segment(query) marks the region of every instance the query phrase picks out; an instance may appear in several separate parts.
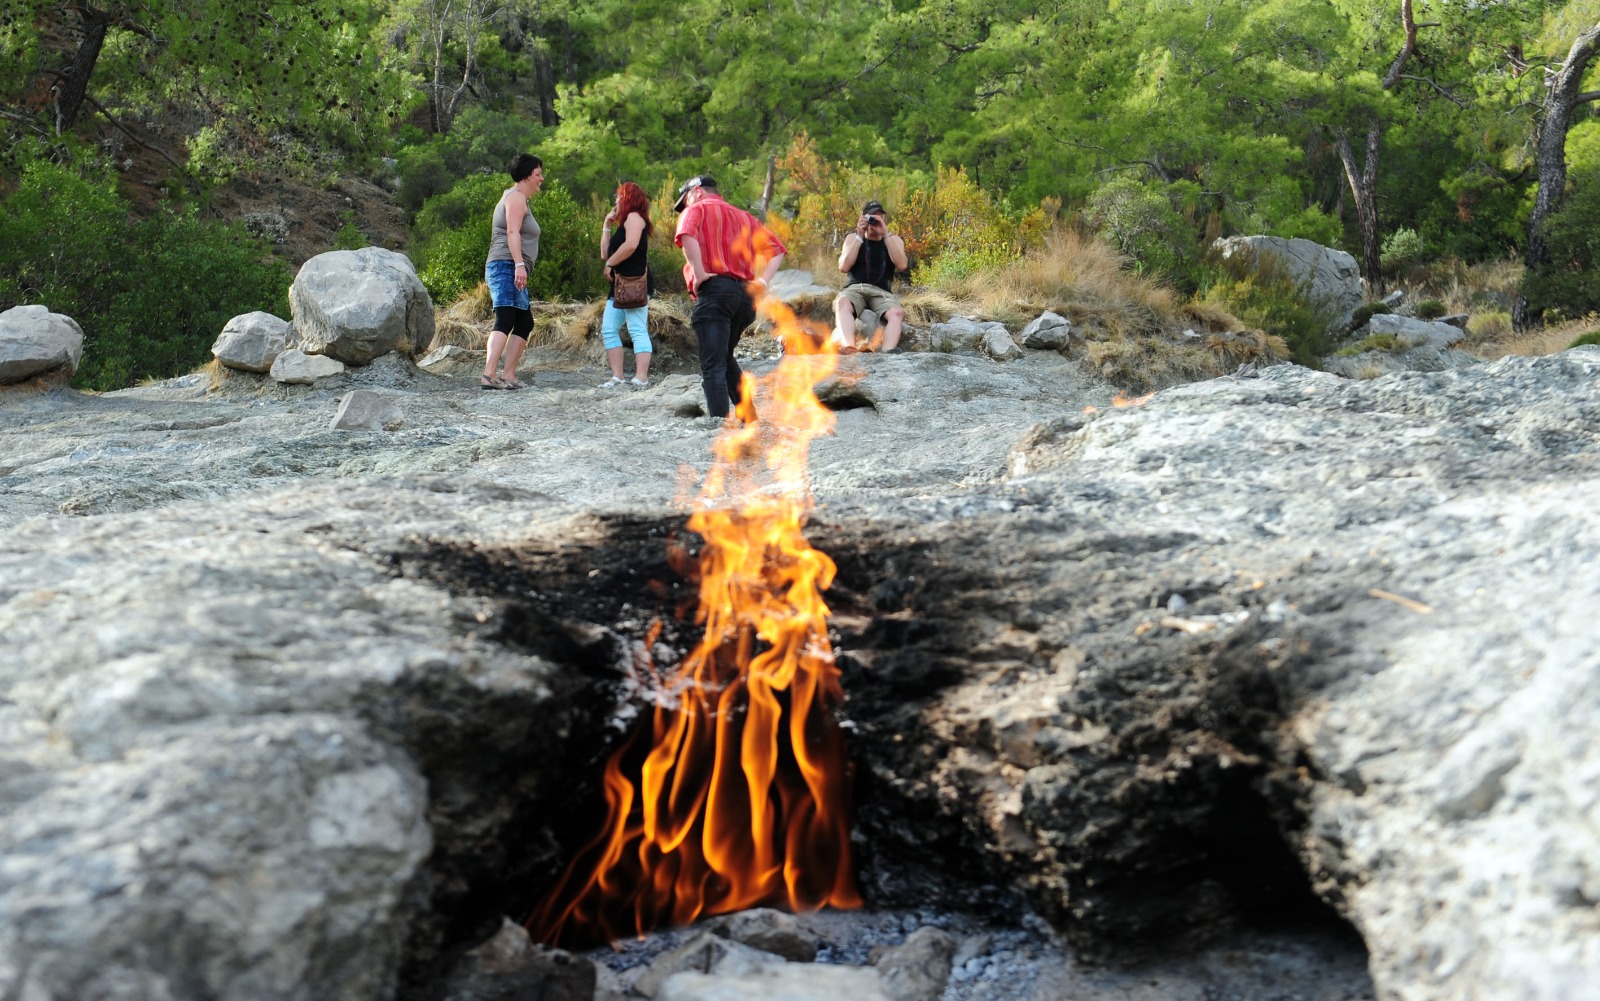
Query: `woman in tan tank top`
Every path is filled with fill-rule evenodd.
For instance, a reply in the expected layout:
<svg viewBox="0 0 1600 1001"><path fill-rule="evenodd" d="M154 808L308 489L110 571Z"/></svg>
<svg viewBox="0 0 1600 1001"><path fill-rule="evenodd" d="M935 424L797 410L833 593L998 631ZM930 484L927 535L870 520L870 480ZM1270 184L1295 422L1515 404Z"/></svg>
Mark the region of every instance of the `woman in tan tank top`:
<svg viewBox="0 0 1600 1001"><path fill-rule="evenodd" d="M485 280L490 290L496 322L487 342L485 368L479 384L484 389L521 389L525 384L516 379L516 369L533 325L527 289L528 275L538 256L540 229L528 206L528 199L540 190L543 178L542 161L532 154L522 153L508 167L514 184L503 194L493 213L491 242L485 268Z"/></svg>

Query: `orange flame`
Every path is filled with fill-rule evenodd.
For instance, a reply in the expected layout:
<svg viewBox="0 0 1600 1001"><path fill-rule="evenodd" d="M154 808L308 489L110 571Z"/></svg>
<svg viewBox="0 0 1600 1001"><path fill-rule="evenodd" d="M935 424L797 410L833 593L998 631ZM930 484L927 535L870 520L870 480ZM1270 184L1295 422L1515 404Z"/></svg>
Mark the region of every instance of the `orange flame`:
<svg viewBox="0 0 1600 1001"><path fill-rule="evenodd" d="M820 593L834 580L834 561L809 545L801 530L811 505L806 473L810 441L833 425L833 415L816 399L812 388L835 369L833 348L775 300L763 300L760 312L773 319L786 351L776 370L758 382L746 374L738 415L748 423L721 431L712 446L716 457L687 526L703 536L697 621L705 625L704 637L659 694L653 714L650 747L641 759L631 739L612 755L602 775L608 810L604 828L573 860L528 923L535 937L546 942L609 939L759 905L778 905L801 911L860 906L849 848L848 801L849 763L831 708L843 698ZM752 404L759 393L762 405L759 424Z"/></svg>
<svg viewBox="0 0 1600 1001"><path fill-rule="evenodd" d="M1153 392L1137 397L1130 397L1119 390L1112 402L1113 406L1119 408L1142 405L1150 400L1156 394Z"/></svg>

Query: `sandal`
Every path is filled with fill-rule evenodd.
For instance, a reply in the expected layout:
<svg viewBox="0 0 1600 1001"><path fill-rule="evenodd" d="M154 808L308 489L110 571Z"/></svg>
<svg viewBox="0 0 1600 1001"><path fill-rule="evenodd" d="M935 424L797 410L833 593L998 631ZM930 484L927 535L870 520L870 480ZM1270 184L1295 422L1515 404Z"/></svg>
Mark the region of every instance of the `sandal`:
<svg viewBox="0 0 1600 1001"><path fill-rule="evenodd" d="M650 384L648 380L641 380L635 377L629 380L629 382L632 386L640 388L647 388Z"/></svg>
<svg viewBox="0 0 1600 1001"><path fill-rule="evenodd" d="M599 389L608 389L624 385L624 380L614 376L598 386Z"/></svg>
<svg viewBox="0 0 1600 1001"><path fill-rule="evenodd" d="M509 379L503 378L500 380L502 388L513 390L518 390L527 388L527 384L513 377Z"/></svg>
<svg viewBox="0 0 1600 1001"><path fill-rule="evenodd" d="M485 390L498 390L507 388L498 380L490 376L480 376L480 389Z"/></svg>

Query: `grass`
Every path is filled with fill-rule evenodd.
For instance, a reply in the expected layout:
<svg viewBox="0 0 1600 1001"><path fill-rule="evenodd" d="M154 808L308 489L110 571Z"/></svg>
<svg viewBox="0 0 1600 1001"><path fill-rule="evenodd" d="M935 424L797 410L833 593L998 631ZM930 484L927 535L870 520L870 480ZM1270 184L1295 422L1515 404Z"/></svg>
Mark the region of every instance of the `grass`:
<svg viewBox="0 0 1600 1001"><path fill-rule="evenodd" d="M1474 354L1486 359L1494 359L1508 355L1531 357L1551 354L1565 350L1580 337L1595 330L1597 317L1589 317L1519 333L1509 329L1509 322L1505 334L1474 345L1471 349Z"/></svg>
<svg viewBox="0 0 1600 1001"><path fill-rule="evenodd" d="M1358 343L1339 349L1335 354L1345 357L1360 355L1371 351L1386 352L1395 352L1402 349L1399 339L1396 335L1387 333L1369 335Z"/></svg>

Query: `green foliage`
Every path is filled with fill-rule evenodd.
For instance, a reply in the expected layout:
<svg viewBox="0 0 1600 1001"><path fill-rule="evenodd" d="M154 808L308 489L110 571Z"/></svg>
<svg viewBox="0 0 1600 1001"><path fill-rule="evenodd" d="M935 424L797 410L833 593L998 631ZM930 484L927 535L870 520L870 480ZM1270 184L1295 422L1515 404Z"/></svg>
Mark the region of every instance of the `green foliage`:
<svg viewBox="0 0 1600 1001"><path fill-rule="evenodd" d="M341 225L334 235L330 250L356 250L368 246L370 242L355 221L354 210L341 213L340 218Z"/></svg>
<svg viewBox="0 0 1600 1001"><path fill-rule="evenodd" d="M1364 304L1353 311L1348 330L1354 331L1366 326L1372 316L1380 314L1388 314L1392 312L1391 307L1384 302L1370 302Z"/></svg>
<svg viewBox="0 0 1600 1001"><path fill-rule="evenodd" d="M1129 256L1148 273L1159 274L1171 280L1184 277L1196 253L1195 233L1173 206L1168 195L1124 175L1098 189L1090 198L1087 206L1090 220L1110 243Z"/></svg>
<svg viewBox="0 0 1600 1001"><path fill-rule="evenodd" d="M934 289L947 289L976 274L996 270L1017 258L1009 246L989 244L972 247L947 247L929 262L914 267L910 279L913 284Z"/></svg>
<svg viewBox="0 0 1600 1001"><path fill-rule="evenodd" d="M266 258L261 244L238 227L202 221L189 212L161 211L145 221L130 220L130 206L115 194L108 177L36 160L25 163L18 188L0 203L0 310L24 303L40 303L74 318L85 329L85 350L74 384L98 390L121 388L143 378L176 376L210 359L209 349L228 318L258 309L287 316L288 268Z"/></svg>
<svg viewBox="0 0 1600 1001"><path fill-rule="evenodd" d="M1205 260L1210 282L1203 300L1222 306L1250 326L1283 338L1296 362L1312 367L1333 348L1332 318L1327 307L1312 301L1305 291L1272 256L1263 255L1258 258L1246 252L1237 251L1225 259L1212 255Z"/></svg>
<svg viewBox="0 0 1600 1001"><path fill-rule="evenodd" d="M1522 291L1534 311L1549 313L1551 317L1579 317L1600 311L1600 236L1600 181L1590 177L1573 180L1567 202L1545 222L1545 236L1550 256L1549 263L1524 275Z"/></svg>
<svg viewBox="0 0 1600 1001"><path fill-rule="evenodd" d="M1425 320L1433 320L1446 315L1447 308L1441 300L1434 298L1420 300L1416 305L1414 313L1417 318Z"/></svg>
<svg viewBox="0 0 1600 1001"><path fill-rule="evenodd" d="M1600 330L1594 330L1581 335L1572 341L1568 346L1569 349L1588 345L1600 346Z"/></svg>
<svg viewBox="0 0 1600 1001"><path fill-rule="evenodd" d="M1372 351L1395 352L1403 348L1397 335L1386 333L1368 335L1356 344L1347 346L1338 350L1335 355L1346 357L1354 356Z"/></svg>
<svg viewBox="0 0 1600 1001"><path fill-rule="evenodd" d="M1425 249L1421 236L1413 229L1401 228L1391 232L1382 240L1381 263L1386 270L1395 271L1421 262L1424 257Z"/></svg>
<svg viewBox="0 0 1600 1001"><path fill-rule="evenodd" d="M436 303L449 303L481 282L492 229L492 213L510 181L504 176L477 175L464 179L446 193L429 200L418 214L416 228L419 277ZM550 181L529 205L540 228L540 251L529 277L528 289L532 298L545 301L581 300L599 296L604 280L597 262L600 215L581 207L561 183Z"/></svg>
<svg viewBox="0 0 1600 1001"><path fill-rule="evenodd" d="M538 152L551 131L519 117L473 106L466 109L454 121L451 130L424 142L413 141L395 151L402 179L398 197L401 204L409 213L416 213L428 199L449 191L469 175L492 174L509 186L506 168L519 152ZM546 174L554 176L553 165L547 165Z"/></svg>

